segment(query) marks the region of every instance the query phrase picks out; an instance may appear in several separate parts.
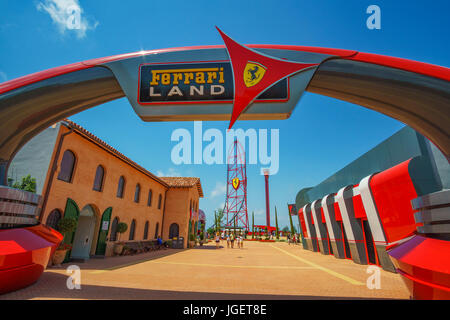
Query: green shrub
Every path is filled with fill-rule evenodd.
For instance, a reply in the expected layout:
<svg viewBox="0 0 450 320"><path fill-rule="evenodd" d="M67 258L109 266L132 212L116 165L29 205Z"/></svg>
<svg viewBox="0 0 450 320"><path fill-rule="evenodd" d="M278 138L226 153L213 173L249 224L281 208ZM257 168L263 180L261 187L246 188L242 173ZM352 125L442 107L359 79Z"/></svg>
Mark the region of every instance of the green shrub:
<svg viewBox="0 0 450 320"><path fill-rule="evenodd" d="M72 232L76 229L77 225L77 221L75 218L69 217L64 217L60 219L57 225L57 230L63 234L64 236L66 233L70 233Z"/></svg>
<svg viewBox="0 0 450 320"><path fill-rule="evenodd" d="M127 231L128 227L127 223L121 222L117 225L117 231L119 234L119 238L120 240L120 235L125 232Z"/></svg>
<svg viewBox="0 0 450 320"><path fill-rule="evenodd" d="M15 188L26 191L36 193L36 179L31 177L31 175L27 175L26 177L22 177L22 180L23 181L14 183L12 187Z"/></svg>

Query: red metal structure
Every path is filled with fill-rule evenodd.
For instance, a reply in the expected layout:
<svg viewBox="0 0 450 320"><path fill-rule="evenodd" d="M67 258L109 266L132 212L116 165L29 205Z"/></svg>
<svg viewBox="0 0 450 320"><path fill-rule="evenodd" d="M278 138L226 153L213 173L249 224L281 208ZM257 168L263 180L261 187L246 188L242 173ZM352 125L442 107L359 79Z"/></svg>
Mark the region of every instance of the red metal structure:
<svg viewBox="0 0 450 320"><path fill-rule="evenodd" d="M229 151L227 159L227 189L226 202L224 211L227 221L226 226L231 227L242 227L247 231L249 231L249 227L247 211L247 184L245 151L241 143L239 143L237 139L235 139Z"/></svg>

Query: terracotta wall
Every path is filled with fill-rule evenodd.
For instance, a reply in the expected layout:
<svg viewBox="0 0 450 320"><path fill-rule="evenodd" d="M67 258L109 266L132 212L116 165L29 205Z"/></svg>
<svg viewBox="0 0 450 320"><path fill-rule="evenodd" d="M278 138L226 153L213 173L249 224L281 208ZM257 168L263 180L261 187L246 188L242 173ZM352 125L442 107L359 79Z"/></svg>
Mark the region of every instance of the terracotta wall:
<svg viewBox="0 0 450 320"><path fill-rule="evenodd" d="M163 238L168 240L169 234L169 228L172 223L177 223L179 226L179 236L184 237L186 246L188 239L188 232L190 212L189 209L191 200L198 204L199 200L199 195L197 190L194 186L193 188L171 188L167 191L166 200L166 212L164 220L164 227ZM193 226L196 220L196 219L192 223Z"/></svg>
<svg viewBox="0 0 450 320"><path fill-rule="evenodd" d="M94 255L102 213L109 207L113 208L110 222L110 226L115 217L119 217L119 221L128 223L128 230L120 236L120 240L128 240L132 220L136 219L135 240L143 240L145 223L149 220L148 239L154 239L156 224L159 223L158 235L162 235L164 240L168 239L170 225L175 222L179 224L181 236L188 238L189 208L191 202L197 206L193 209L198 210L199 194L196 187L186 188L169 188L140 171L75 131L65 136L57 162L57 168L51 186L49 194L42 218L42 222L45 223L49 214L55 209L59 209L64 214L67 198L74 200L81 210L87 205L91 205L96 213L96 221L95 232L90 254ZM71 183L62 181L57 178L61 168L61 161L65 150L71 150L76 155L76 163ZM98 165L102 165L105 171L102 192L93 191L94 178ZM120 175L125 177L124 197L120 198L116 197ZM52 165L61 135L70 131L67 127L61 126L51 160ZM135 190L137 182L141 185L141 190L139 203L134 202ZM148 194L152 188L152 206L147 206ZM162 195L161 209L158 209L158 202L159 194ZM50 175L48 173L44 190L48 183ZM110 227L108 238L111 231ZM163 211L165 216L163 220Z"/></svg>
<svg viewBox="0 0 450 320"><path fill-rule="evenodd" d="M96 212L97 216L96 234L97 234L102 213L109 207L113 208L112 213L111 224L115 216L119 216L120 221L128 223L128 231L121 236L121 240L128 240L131 223L132 219L136 219L135 240L143 239L145 222L149 221L148 239L154 238L156 224L158 221L161 230L164 201L165 186L136 169L89 140L74 132L65 137L58 160L58 166L53 180L42 220L44 224L51 210L59 209L63 214L68 196L78 204L80 210L87 205L91 205ZM68 183L57 179L63 154L68 148L75 154L77 159L72 181ZM105 170L103 188L101 192L93 190L94 177L98 165L102 165ZM123 199L116 197L119 179L122 174L126 180ZM141 186L141 190L139 203L134 202L135 188L138 182ZM151 207L147 205L148 194L150 187L153 191L153 199ZM157 209L159 193L163 195L161 209ZM69 131L66 127L61 126L60 134ZM98 238L95 234L94 241ZM95 242L92 247L95 248ZM59 140L58 136L57 145Z"/></svg>

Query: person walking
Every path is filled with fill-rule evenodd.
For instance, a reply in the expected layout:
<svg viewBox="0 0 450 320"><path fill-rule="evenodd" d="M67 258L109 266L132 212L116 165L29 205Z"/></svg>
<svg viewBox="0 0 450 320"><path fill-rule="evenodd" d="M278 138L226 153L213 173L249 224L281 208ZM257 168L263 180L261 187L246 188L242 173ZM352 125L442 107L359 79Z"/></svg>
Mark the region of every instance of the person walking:
<svg viewBox="0 0 450 320"><path fill-rule="evenodd" d="M291 241L291 237L289 232L287 235L288 245L290 245Z"/></svg>
<svg viewBox="0 0 450 320"><path fill-rule="evenodd" d="M231 247L232 248L234 248L234 239L235 241L234 233L231 233L230 237Z"/></svg>
<svg viewBox="0 0 450 320"><path fill-rule="evenodd" d="M215 241L216 245L216 249L220 248L219 247L220 241L220 236L218 231L216 234Z"/></svg>
<svg viewBox="0 0 450 320"><path fill-rule="evenodd" d="M227 248L230 248L230 237L229 233L226 234Z"/></svg>
<svg viewBox="0 0 450 320"><path fill-rule="evenodd" d="M240 247L243 248L244 242L243 232L242 234L241 232L240 239Z"/></svg>

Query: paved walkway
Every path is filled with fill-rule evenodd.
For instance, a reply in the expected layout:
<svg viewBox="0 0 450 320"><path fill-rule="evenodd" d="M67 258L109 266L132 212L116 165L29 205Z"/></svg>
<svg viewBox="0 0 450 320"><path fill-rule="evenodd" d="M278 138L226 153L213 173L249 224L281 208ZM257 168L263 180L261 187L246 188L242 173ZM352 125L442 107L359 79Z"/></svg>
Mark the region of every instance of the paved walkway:
<svg viewBox="0 0 450 320"><path fill-rule="evenodd" d="M356 264L349 260L341 260L302 249L299 245L289 245L285 243L266 243L246 241L243 249L227 249L225 242L219 250L212 244L197 249L179 250L171 249L131 256L94 259L78 264L81 269L81 290L69 290L66 285L68 277L65 268L51 268L46 271L37 283L27 288L1 296L0 299L356 299L361 298L365 299L380 298L409 299L409 294L399 275L381 270L381 289L367 289L366 282L368 277L367 266Z"/></svg>

